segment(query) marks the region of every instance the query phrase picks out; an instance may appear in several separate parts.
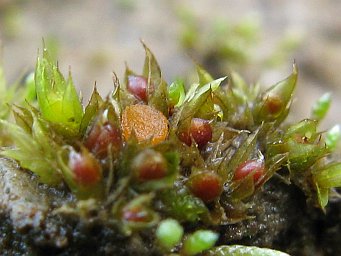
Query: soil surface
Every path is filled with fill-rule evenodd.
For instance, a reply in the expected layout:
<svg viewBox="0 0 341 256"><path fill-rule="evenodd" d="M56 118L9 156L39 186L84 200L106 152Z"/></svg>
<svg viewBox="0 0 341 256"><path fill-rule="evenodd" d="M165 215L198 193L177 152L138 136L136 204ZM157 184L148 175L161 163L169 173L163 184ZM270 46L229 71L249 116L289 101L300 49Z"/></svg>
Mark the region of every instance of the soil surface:
<svg viewBox="0 0 341 256"><path fill-rule="evenodd" d="M136 236L124 237L114 226L100 218L100 213L90 212L83 216L75 215L71 210L62 210L65 205L75 203L74 196L62 189L53 189L40 185L26 172L22 170L12 161L0 157L0 249L1 255L71 255L163 255L153 244L153 237L149 234L140 233ZM284 251L291 255L300 256L310 255L332 256L337 254L341 249L339 241L341 229L339 221L341 217L341 209L340 204L330 204L326 209L326 215L317 209L313 209L305 203L305 197L301 191L293 185L289 186L278 180L273 179L249 202L252 204L248 213L252 218L237 223L220 226L216 231L220 233L220 240L217 244L240 244L272 248Z"/></svg>

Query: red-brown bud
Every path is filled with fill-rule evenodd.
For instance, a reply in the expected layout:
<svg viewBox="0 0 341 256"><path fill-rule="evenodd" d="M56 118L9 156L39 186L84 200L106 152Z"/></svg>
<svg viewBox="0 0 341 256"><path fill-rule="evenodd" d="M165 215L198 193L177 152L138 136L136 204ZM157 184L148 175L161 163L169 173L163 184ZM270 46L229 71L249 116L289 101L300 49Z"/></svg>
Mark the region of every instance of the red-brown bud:
<svg viewBox="0 0 341 256"><path fill-rule="evenodd" d="M166 160L161 153L151 149L146 149L138 154L133 160L131 167L134 174L137 178L138 180L143 181L151 180L160 179L166 176L167 174L167 164Z"/></svg>
<svg viewBox="0 0 341 256"><path fill-rule="evenodd" d="M218 198L222 192L223 190L223 183L221 177L216 173L212 171L205 170L205 171L198 172L191 176L188 182L188 186L190 190L193 194L201 199L205 202L210 202Z"/></svg>
<svg viewBox="0 0 341 256"><path fill-rule="evenodd" d="M208 142L212 139L212 129L211 124L207 120L199 118L193 118L191 121L190 127L188 131L183 131L178 134L179 139L186 144L186 145L191 146L192 140L191 142L191 137L192 137L198 146L199 150L206 146Z"/></svg>
<svg viewBox="0 0 341 256"><path fill-rule="evenodd" d="M123 208L122 213L122 219L126 221L133 222L146 222L150 221L152 217L148 210L147 210L140 206L136 206L134 207L127 207Z"/></svg>
<svg viewBox="0 0 341 256"><path fill-rule="evenodd" d="M147 90L148 83L146 78L142 76L130 75L127 78L127 87L128 91L136 97L136 98L145 102L147 102L148 99Z"/></svg>
<svg viewBox="0 0 341 256"><path fill-rule="evenodd" d="M115 153L119 152L122 146L122 138L121 133L119 128L109 123L103 124L105 125L99 124L95 124L93 128L90 131L84 143L87 148L98 157L103 158L108 155L108 148L111 143L113 152Z"/></svg>
<svg viewBox="0 0 341 256"><path fill-rule="evenodd" d="M257 182L262 176L264 172L265 168L264 161L260 160L248 160L238 166L235 172L234 176L234 180L238 180L242 179L248 175L252 172L254 182Z"/></svg>
<svg viewBox="0 0 341 256"><path fill-rule="evenodd" d="M101 180L102 176L100 164L98 162L93 156L93 155L89 153L85 150L83 150L83 151L79 153L74 151L71 151L69 155L69 167L71 170L73 174L74 180L77 184L84 186L91 186L95 185Z"/></svg>

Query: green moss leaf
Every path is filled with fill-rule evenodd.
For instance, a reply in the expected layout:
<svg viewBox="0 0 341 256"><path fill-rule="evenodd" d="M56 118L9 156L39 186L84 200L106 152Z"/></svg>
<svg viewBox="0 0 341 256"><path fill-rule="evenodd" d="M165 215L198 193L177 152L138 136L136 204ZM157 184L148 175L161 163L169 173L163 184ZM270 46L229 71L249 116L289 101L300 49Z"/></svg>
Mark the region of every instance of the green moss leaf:
<svg viewBox="0 0 341 256"><path fill-rule="evenodd" d="M166 191L160 192L159 196L164 206L162 209L167 215L178 220L182 222L186 222L187 221L192 222L200 220L202 217L208 213L208 210L203 202L198 198L192 195L184 188L182 189L173 188Z"/></svg>
<svg viewBox="0 0 341 256"><path fill-rule="evenodd" d="M62 178L58 170L58 167L56 161L56 153L58 150L58 146L51 138L41 120L39 120L34 114L32 117L32 130L28 130L23 128L18 125L2 120L0 121L2 126L9 134L12 141L15 146L14 148L7 148L2 151L1 155L11 158L19 162L20 166L33 172L39 177L40 182L55 186L61 182Z"/></svg>
<svg viewBox="0 0 341 256"><path fill-rule="evenodd" d="M83 108L77 93L70 74L66 81L58 68L51 60L46 49L44 49L42 58L38 58L35 73L35 80L38 103L43 117L47 120L55 124L59 129L61 134L65 136L74 136L78 134L83 114Z"/></svg>
<svg viewBox="0 0 341 256"><path fill-rule="evenodd" d="M298 141L302 141L302 142L306 141L311 143L314 142L319 135L319 133L317 133L317 127L318 123L316 120L306 119L296 124L290 125L284 135L284 140L288 140L290 138L296 139Z"/></svg>
<svg viewBox="0 0 341 256"><path fill-rule="evenodd" d="M304 171L311 166L318 160L324 156L327 152L326 148L318 145L306 144L299 143L296 141L292 139L290 139L287 144L288 148L289 156L289 166L291 171L294 172L300 171Z"/></svg>
<svg viewBox="0 0 341 256"><path fill-rule="evenodd" d="M252 153L256 152L256 147L257 137L259 133L260 129L258 129L258 130L249 135L248 136L244 142L239 147L231 158L226 158L219 167L218 170L219 175L221 176L225 183L226 182L230 182L233 177L235 169L242 163L246 161Z"/></svg>
<svg viewBox="0 0 341 256"><path fill-rule="evenodd" d="M143 71L143 75L147 78L148 83L147 87L148 99L148 105L152 106L163 113L168 118L168 96L167 98L168 92L168 87L167 83L163 80L161 72L159 65L150 49L143 43L146 55L145 60Z"/></svg>
<svg viewBox="0 0 341 256"><path fill-rule="evenodd" d="M213 81L214 80L212 76L203 68L201 66L197 65L197 72L199 80L199 83L200 85L204 85L209 83Z"/></svg>
<svg viewBox="0 0 341 256"><path fill-rule="evenodd" d="M263 121L275 121L279 125L286 117L289 111L289 107L290 107L294 90L296 86L297 79L298 73L296 65L294 65L292 74L285 79L277 83L264 92L256 103L254 110L254 117L257 123L261 123Z"/></svg>
<svg viewBox="0 0 341 256"><path fill-rule="evenodd" d="M168 94L169 102L172 107L177 107L181 106L184 101L185 97L185 90L184 83L182 80L178 79L173 82L173 83L169 85L168 90Z"/></svg>
<svg viewBox="0 0 341 256"><path fill-rule="evenodd" d="M230 77L231 85L231 89L237 100L239 104L245 104L247 103L251 105L251 103L255 100L258 95L259 91L259 84L253 85L248 85L242 77L237 72L233 71L231 74L231 79Z"/></svg>
<svg viewBox="0 0 341 256"><path fill-rule="evenodd" d="M85 109L85 111L81 121L80 128L80 132L83 136L85 133L87 128L96 115L100 109L103 103L103 99L102 98L99 94L96 88L97 87L95 87L88 104Z"/></svg>
<svg viewBox="0 0 341 256"><path fill-rule="evenodd" d="M202 107L205 109L209 108L210 109L214 109L213 102L210 100L212 92L218 89L223 80L227 77L223 77L215 80L209 83L202 86L198 84L193 84L187 93L184 102L178 110L172 120L172 126L178 128L179 133L184 130L188 130L188 128L193 117L201 117L196 115ZM212 117L217 114L211 112L201 111L208 114ZM208 119L206 115L204 119Z"/></svg>
<svg viewBox="0 0 341 256"><path fill-rule="evenodd" d="M341 187L341 163L331 163L319 169L315 170L314 171L314 179L317 184L319 188L326 188Z"/></svg>

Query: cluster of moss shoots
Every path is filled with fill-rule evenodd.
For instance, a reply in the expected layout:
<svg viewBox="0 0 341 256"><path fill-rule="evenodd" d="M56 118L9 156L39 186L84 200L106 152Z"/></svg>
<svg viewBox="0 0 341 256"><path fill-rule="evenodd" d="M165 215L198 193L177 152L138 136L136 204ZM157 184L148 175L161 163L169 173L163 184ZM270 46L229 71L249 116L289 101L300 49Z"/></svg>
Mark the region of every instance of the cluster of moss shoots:
<svg viewBox="0 0 341 256"><path fill-rule="evenodd" d="M70 76L66 80L44 48L42 56L38 58L34 77L36 100L27 100L24 104L11 106L14 116L13 123L4 116L1 121L2 131L7 137L7 145L2 148L1 155L17 161L23 169L30 171L40 182L50 186L71 191L75 197L75 205L64 208L84 216L94 208L103 213L97 215L128 237L150 229L161 252L194 255L205 251L209 255L242 255L246 252L256 255L281 255L281 252L253 247L230 245L213 247L220 235L213 231L217 226L242 221L248 218L248 203L267 181L274 177L301 187L309 203L324 209L330 197L336 194L335 187L341 187L341 163L334 162L331 157L341 133L338 125L326 132L317 131L318 125L327 112L330 102L330 95L325 95L314 105L312 117L294 124L283 123L289 112L297 79L297 69L295 64L291 75L261 93L259 85L247 85L237 73L214 80L202 67L197 67L199 81L187 87L182 80L177 80L169 85L164 81L158 64L150 50L144 45L146 56L142 74L136 74L127 67L123 84L114 76L113 92L105 98L101 97L95 87L88 104L84 108ZM186 232L186 226L193 224L207 228Z"/></svg>

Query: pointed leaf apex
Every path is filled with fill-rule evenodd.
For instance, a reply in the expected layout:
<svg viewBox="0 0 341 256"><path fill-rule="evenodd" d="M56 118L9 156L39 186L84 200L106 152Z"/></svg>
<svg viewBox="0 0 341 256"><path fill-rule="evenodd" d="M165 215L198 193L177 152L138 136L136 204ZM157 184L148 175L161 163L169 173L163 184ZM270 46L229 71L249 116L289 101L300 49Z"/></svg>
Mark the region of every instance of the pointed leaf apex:
<svg viewBox="0 0 341 256"><path fill-rule="evenodd" d="M294 59L293 66L293 74L297 75L298 73L298 68L295 60Z"/></svg>
<svg viewBox="0 0 341 256"><path fill-rule="evenodd" d="M199 84L202 85L204 85L213 81L213 77L201 66L200 65L196 65L197 72L199 80Z"/></svg>

